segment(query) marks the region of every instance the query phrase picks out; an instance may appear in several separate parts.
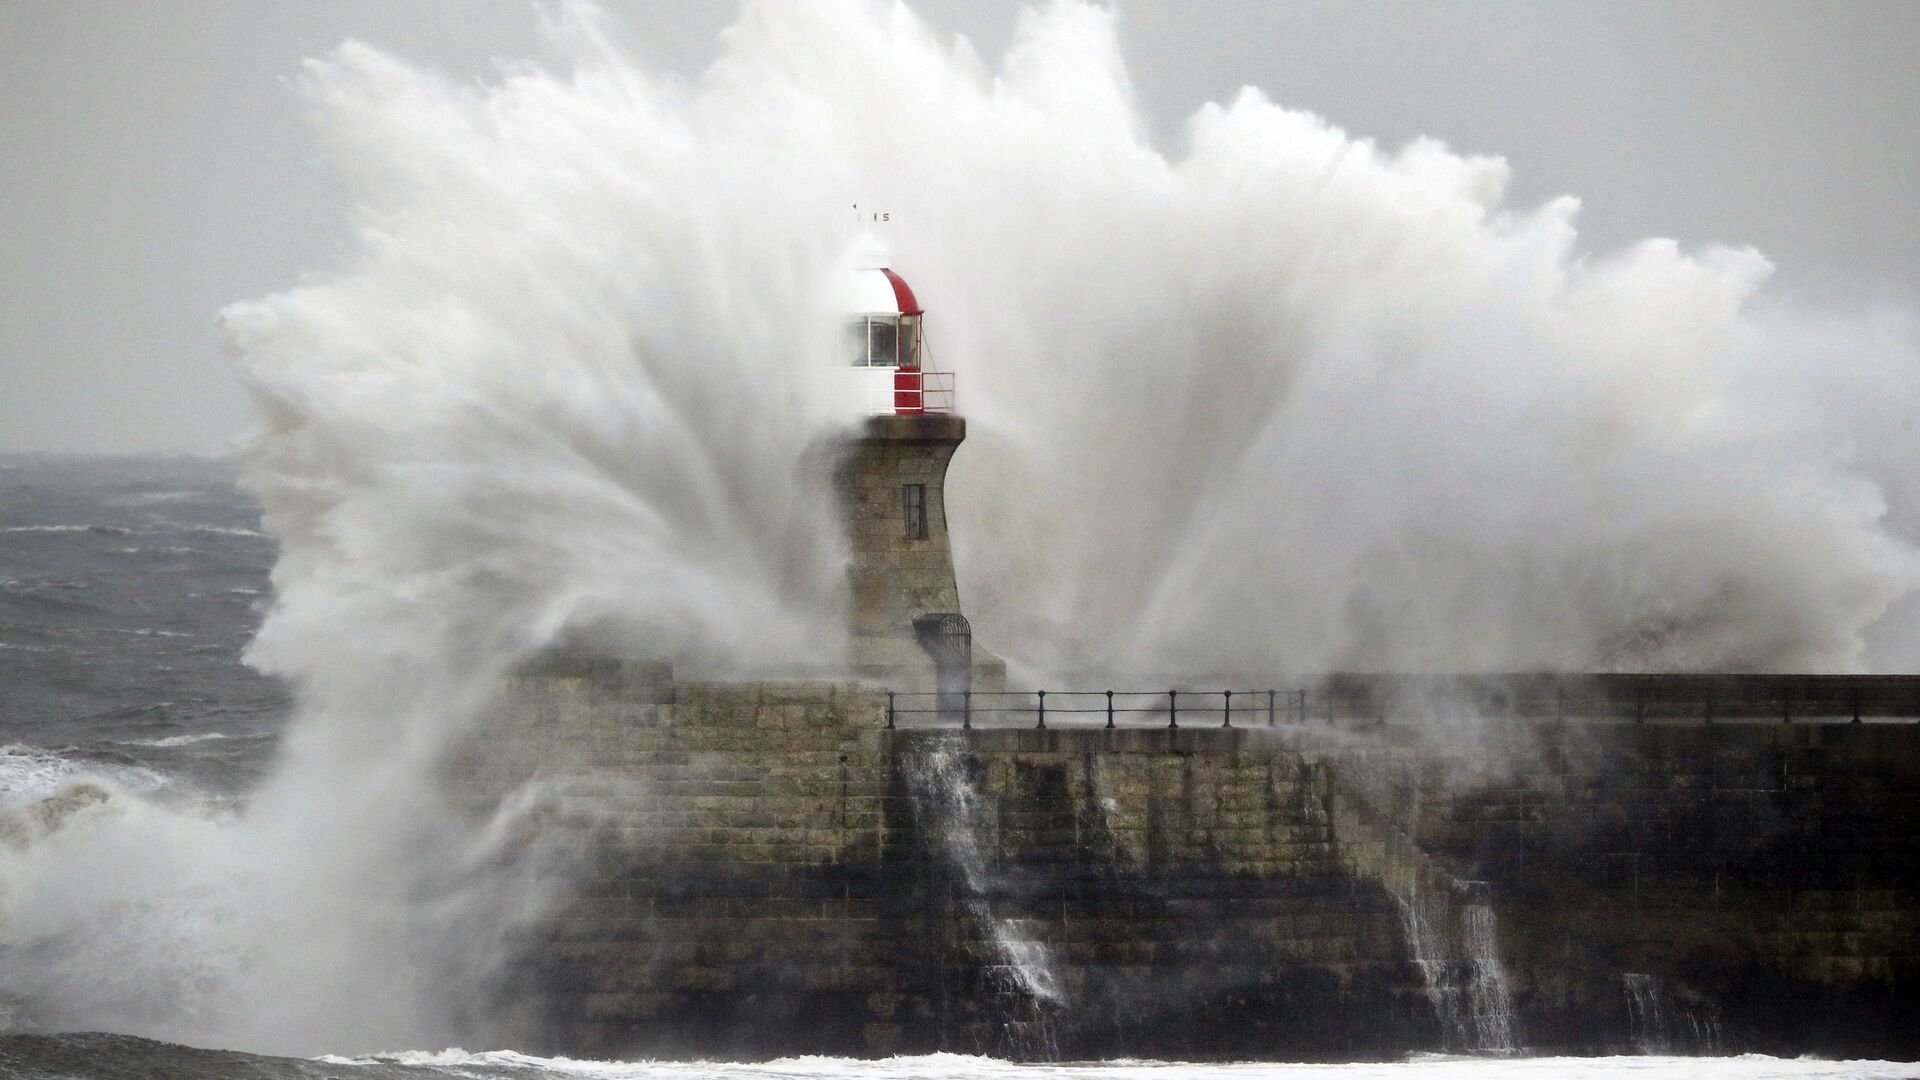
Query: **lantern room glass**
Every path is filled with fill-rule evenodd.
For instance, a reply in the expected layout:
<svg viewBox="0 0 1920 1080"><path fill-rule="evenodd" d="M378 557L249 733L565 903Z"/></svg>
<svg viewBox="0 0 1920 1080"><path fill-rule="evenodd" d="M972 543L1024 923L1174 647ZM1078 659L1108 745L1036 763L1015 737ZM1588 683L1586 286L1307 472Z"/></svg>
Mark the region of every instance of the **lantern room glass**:
<svg viewBox="0 0 1920 1080"><path fill-rule="evenodd" d="M849 364L857 367L908 368L918 367L921 348L920 316L867 315L851 319L847 325L847 353Z"/></svg>
<svg viewBox="0 0 1920 1080"><path fill-rule="evenodd" d="M920 368L921 317L917 315L903 315L899 319L897 366Z"/></svg>
<svg viewBox="0 0 1920 1080"><path fill-rule="evenodd" d="M867 320L868 352L868 366L891 367L897 366L898 344L898 324L895 318L887 316L869 316Z"/></svg>

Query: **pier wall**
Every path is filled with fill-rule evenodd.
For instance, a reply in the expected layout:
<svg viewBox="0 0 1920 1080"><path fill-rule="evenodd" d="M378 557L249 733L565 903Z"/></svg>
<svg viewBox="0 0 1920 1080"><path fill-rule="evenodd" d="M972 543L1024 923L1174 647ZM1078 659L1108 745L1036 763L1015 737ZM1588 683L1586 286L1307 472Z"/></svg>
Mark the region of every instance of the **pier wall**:
<svg viewBox="0 0 1920 1080"><path fill-rule="evenodd" d="M1920 882L1920 729L1903 725L1520 724L1462 757L1389 722L1374 729L886 730L884 695L833 684L687 685L642 668L607 666L518 679L495 724L449 771L476 811L518 790L541 806L539 842L571 850L576 870L522 965L545 1002L544 1049L578 1054L749 1057L807 1053L873 1055L951 1050L1011 1056L1320 1059L1382 1057L1457 1044L1416 942L1407 902L1454 887L1490 907L1519 1044L1576 1051L1623 1050L1710 1026L1729 1048L1920 1056L1910 1016L1920 980L1916 895ZM1664 1021L1636 1013L1628 975L1660 987Z"/></svg>
<svg viewBox="0 0 1920 1080"><path fill-rule="evenodd" d="M1739 1050L1920 1057L1920 749L1920 726L1844 724L1535 725L1513 767L1481 772L1430 760L1402 768L1392 817L1405 822L1423 850L1460 877L1485 881L1498 909L1517 1008L1533 1038L1550 1045L1595 1046L1635 1024L1625 974L1650 975L1665 987L1677 1011L1716 1025Z"/></svg>

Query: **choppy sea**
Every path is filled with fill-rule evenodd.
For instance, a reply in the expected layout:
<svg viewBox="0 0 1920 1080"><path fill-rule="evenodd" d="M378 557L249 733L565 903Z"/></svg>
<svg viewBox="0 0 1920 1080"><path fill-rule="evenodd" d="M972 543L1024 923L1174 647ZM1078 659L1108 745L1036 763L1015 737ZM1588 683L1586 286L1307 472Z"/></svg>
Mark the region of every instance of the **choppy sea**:
<svg viewBox="0 0 1920 1080"><path fill-rule="evenodd" d="M244 666L241 653L268 597L275 542L261 531L257 507L237 486L231 464L197 458L88 459L0 457L0 806L46 797L76 778L98 774L152 798L239 802L268 769L289 702L282 687ZM407 1077L814 1078L827 1076L972 1080L1058 1076L1136 1080L1251 1080L1258 1077L1431 1080L1477 1077L1688 1077L1700 1080L1920 1077L1920 1065L1743 1056L1707 1059L1658 1057L1471 1059L1418 1056L1402 1062L1340 1065L1201 1065L1137 1062L1022 1064L950 1055L871 1061L806 1058L755 1064L572 1061L493 1051L423 1049L369 1057L279 1058L217 1048L190 1048L108 1033L7 1032L0 1028L0 1078L391 1078ZM0 965L9 962L5 924L0 922Z"/></svg>
<svg viewBox="0 0 1920 1080"><path fill-rule="evenodd" d="M70 459L0 458L0 801L46 795L79 772L103 773L129 790L152 794L187 788L232 799L251 787L268 761L288 704L282 688L241 664L240 655L266 596L275 543L260 531L258 507L237 488L230 464L196 459Z"/></svg>

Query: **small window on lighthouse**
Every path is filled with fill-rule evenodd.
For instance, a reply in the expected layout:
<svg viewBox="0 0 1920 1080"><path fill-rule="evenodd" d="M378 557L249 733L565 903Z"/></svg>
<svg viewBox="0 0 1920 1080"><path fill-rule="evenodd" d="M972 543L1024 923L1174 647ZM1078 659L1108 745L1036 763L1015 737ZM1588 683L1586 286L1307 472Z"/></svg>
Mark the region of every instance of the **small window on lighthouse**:
<svg viewBox="0 0 1920 1080"><path fill-rule="evenodd" d="M903 486L904 535L907 540L928 540L928 534L925 501L925 484L909 484Z"/></svg>

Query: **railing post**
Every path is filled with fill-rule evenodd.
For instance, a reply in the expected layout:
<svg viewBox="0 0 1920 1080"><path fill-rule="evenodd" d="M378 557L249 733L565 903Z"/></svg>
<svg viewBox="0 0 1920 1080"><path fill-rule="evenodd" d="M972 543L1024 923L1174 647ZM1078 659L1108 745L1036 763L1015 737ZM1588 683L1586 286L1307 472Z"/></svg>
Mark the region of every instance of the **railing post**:
<svg viewBox="0 0 1920 1080"><path fill-rule="evenodd" d="M1170 717L1169 728L1177 728L1177 691L1169 690Z"/></svg>
<svg viewBox="0 0 1920 1080"><path fill-rule="evenodd" d="M887 693L886 729L891 730L895 729L895 694L890 689Z"/></svg>
<svg viewBox="0 0 1920 1080"><path fill-rule="evenodd" d="M1106 727L1110 729L1115 727L1113 699L1114 692L1110 690L1105 691L1106 701Z"/></svg>
<svg viewBox="0 0 1920 1080"><path fill-rule="evenodd" d="M963 691L963 729L971 729L971 692L969 688L968 690Z"/></svg>
<svg viewBox="0 0 1920 1080"><path fill-rule="evenodd" d="M1043 730L1046 728L1045 719L1045 705L1046 691L1042 690L1036 692L1038 700L1037 718L1038 716L1037 728Z"/></svg>
<svg viewBox="0 0 1920 1080"><path fill-rule="evenodd" d="M1231 703L1232 691L1223 691L1223 728L1231 729Z"/></svg>
<svg viewBox="0 0 1920 1080"><path fill-rule="evenodd" d="M1277 691L1269 689L1268 693L1269 715L1269 727L1276 727L1277 719L1276 707L1277 697Z"/></svg>

